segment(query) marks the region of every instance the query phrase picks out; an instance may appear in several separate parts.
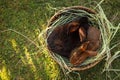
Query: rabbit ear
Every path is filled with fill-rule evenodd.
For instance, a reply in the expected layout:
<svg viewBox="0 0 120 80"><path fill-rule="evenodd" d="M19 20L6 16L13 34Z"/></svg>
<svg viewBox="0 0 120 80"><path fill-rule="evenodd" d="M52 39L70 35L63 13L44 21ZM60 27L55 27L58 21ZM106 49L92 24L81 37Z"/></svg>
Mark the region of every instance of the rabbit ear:
<svg viewBox="0 0 120 80"><path fill-rule="evenodd" d="M78 26L71 26L70 28L70 32L74 32L80 27Z"/></svg>
<svg viewBox="0 0 120 80"><path fill-rule="evenodd" d="M85 52L87 53L89 57L96 56L97 55L97 51L93 51L87 50Z"/></svg>
<svg viewBox="0 0 120 80"><path fill-rule="evenodd" d="M68 32L72 33L72 32L76 31L79 27L80 23L76 21L75 21L73 22L72 22L67 25L68 29Z"/></svg>
<svg viewBox="0 0 120 80"><path fill-rule="evenodd" d="M80 41L83 42L86 38L86 32L84 28L82 27L79 28L79 33Z"/></svg>

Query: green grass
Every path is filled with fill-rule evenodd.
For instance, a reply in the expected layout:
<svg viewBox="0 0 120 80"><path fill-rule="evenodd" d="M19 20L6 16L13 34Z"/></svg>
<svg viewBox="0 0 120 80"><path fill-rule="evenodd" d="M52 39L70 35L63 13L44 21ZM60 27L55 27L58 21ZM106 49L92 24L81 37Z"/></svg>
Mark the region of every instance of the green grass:
<svg viewBox="0 0 120 80"><path fill-rule="evenodd" d="M67 76L63 75L64 74L58 64L53 61L50 57L46 49L42 49L42 44L38 37L42 30L46 28L47 22L54 13L60 8L70 6L79 5L91 7L90 6L89 4L94 5L96 4L89 3L93 0L72 0L43 0L12 0L14 1L6 0L0 0L0 80L51 80L72 80L71 78L72 76L74 80L79 80L77 75L76 74L70 73L71 77ZM118 0L104 0L106 1L102 3L102 6L108 18L116 27L119 22L120 18L119 19L120 13L120 1ZM110 80L109 76L105 77L107 76L105 75L110 73L102 73L102 71L104 67L104 63L105 61L104 60L94 67L90 69L85 71L81 71L80 74L82 80ZM119 69L120 67L120 58L117 58L112 64L113 68L115 68ZM112 42L120 41L120 30L119 30L116 36L113 40ZM119 77L114 80L120 80L120 72L117 74L113 72L111 72L111 77L114 78L118 75ZM112 50L113 53L118 50L120 50L120 46L119 46ZM101 0L97 0L98 3Z"/></svg>

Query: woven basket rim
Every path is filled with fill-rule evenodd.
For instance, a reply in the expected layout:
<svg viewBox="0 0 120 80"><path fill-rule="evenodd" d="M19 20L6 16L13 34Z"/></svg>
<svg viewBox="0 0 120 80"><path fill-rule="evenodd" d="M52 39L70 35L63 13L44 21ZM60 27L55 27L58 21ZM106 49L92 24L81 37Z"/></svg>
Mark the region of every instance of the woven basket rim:
<svg viewBox="0 0 120 80"><path fill-rule="evenodd" d="M87 12L92 14L96 14L96 11L92 9L82 6L70 6L72 7L67 7L60 10L51 17L49 21L47 26L49 27L53 21L55 21L59 16L63 10L75 9L79 9L87 11ZM103 58L100 59L93 62L93 63L82 66L78 67L70 67L68 66L69 69L73 71L81 71L89 69L93 67L99 63L102 59ZM66 66L63 65L63 66L66 70ZM51 52L50 50L50 53L51 54L54 54L52 53ZM56 62L60 65L57 61Z"/></svg>
<svg viewBox="0 0 120 80"><path fill-rule="evenodd" d="M96 14L96 11L92 9L82 6L70 6L72 7L67 7L60 10L53 15L48 22L48 25L47 26L49 27L51 23L52 22L56 20L59 16L63 10L75 9L79 9L87 11L87 12L92 14Z"/></svg>

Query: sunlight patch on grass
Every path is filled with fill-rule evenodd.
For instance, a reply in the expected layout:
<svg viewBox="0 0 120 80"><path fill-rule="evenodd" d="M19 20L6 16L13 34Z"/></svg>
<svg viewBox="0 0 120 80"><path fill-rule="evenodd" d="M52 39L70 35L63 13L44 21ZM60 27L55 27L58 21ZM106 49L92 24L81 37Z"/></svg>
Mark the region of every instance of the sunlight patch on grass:
<svg viewBox="0 0 120 80"><path fill-rule="evenodd" d="M50 53L48 49L47 50L47 45L44 43L46 43L45 40L45 33L47 29L46 28L41 31L42 32L38 31L40 32L38 38L39 41L41 45L41 55L42 53L45 57L44 60L43 64L44 62L44 64L45 69L44 67L45 70L46 75L47 73L48 79L52 80L53 79L57 80L55 79L57 79L61 76L59 76L60 72L60 68L59 70L57 63L50 57ZM43 26L45 27L44 24Z"/></svg>
<svg viewBox="0 0 120 80"><path fill-rule="evenodd" d="M11 39L10 41L12 45L12 46L16 53L20 52L19 51L19 47L18 49L17 42L16 43L15 39Z"/></svg>
<svg viewBox="0 0 120 80"><path fill-rule="evenodd" d="M34 63L31 53L30 53L28 48L25 46L23 47L25 56L20 56L21 58L21 60L25 66L26 65L28 68L29 66L29 71L32 71L33 75L31 76L33 76L35 80L37 80L39 75L37 71L37 69Z"/></svg>
<svg viewBox="0 0 120 80"><path fill-rule="evenodd" d="M47 53L49 53L45 51L45 55L46 56L45 60L44 64L45 62L45 70L47 74L49 77L49 79L56 79L58 77L59 73L60 72L58 67L56 63L57 62L54 62L48 54L46 54Z"/></svg>
<svg viewBox="0 0 120 80"><path fill-rule="evenodd" d="M1 78L0 79L5 80L10 80L10 72L5 65L4 63L0 71L0 76Z"/></svg>
<svg viewBox="0 0 120 80"><path fill-rule="evenodd" d="M56 79L54 78L58 77L59 71L57 65L56 67L56 63L51 60L49 59L51 58L47 58L45 62L45 70L50 79Z"/></svg>
<svg viewBox="0 0 120 80"><path fill-rule="evenodd" d="M50 79L57 79L59 74L59 69L55 61L52 60L54 59L51 59L50 55L48 54L50 54L46 47L43 48L43 53L41 53L45 55L44 63L45 63L44 67L45 65L45 71L49 78Z"/></svg>
<svg viewBox="0 0 120 80"><path fill-rule="evenodd" d="M36 69L31 57L29 52L28 51L27 47L24 47L25 52L24 50L24 52L26 57L26 60L25 60L28 65L30 65L31 68L33 72L36 72Z"/></svg>

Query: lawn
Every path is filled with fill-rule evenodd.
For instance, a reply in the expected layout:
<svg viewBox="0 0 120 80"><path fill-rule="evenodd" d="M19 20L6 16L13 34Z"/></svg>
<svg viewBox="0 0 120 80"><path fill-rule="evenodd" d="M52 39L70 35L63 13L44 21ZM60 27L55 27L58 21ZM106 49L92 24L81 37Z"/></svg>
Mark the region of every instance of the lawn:
<svg viewBox="0 0 120 80"><path fill-rule="evenodd" d="M47 27L47 23L51 16L60 9L64 7L73 6L79 5L89 7L97 5L91 1L94 1L92 0L12 0L0 0L0 80L79 80L77 75L73 73L69 73L71 77L63 75L63 73L61 69L57 63L53 60L52 60L47 51L47 50L42 48L41 39L42 38L38 38L38 37L42 31L44 29ZM105 0L101 5L105 12L108 18L116 27L120 20L120 0ZM107 76L105 72L103 74L102 72L104 65L105 60L104 60L98 64L94 67L88 70L79 72L82 80L110 80L109 76ZM120 72L117 74L113 72L109 72L111 73L107 73L115 80L120 80ZM115 68L120 69L120 58L117 58L112 64L113 68ZM112 42L119 41L120 41L120 30L119 30ZM113 53L118 50L120 50L120 46L119 46L112 50ZM96 2L100 2L100 0L96 0Z"/></svg>

